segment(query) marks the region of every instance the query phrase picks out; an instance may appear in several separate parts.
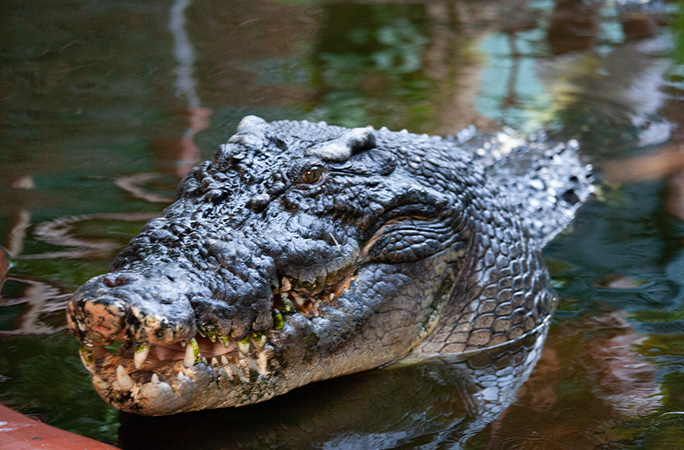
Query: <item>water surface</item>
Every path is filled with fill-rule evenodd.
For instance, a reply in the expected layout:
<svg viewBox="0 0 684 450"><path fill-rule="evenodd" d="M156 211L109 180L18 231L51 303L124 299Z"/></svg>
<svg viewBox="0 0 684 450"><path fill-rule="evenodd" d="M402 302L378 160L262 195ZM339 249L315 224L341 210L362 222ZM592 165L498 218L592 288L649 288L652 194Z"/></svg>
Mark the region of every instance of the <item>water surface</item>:
<svg viewBox="0 0 684 450"><path fill-rule="evenodd" d="M684 156L684 17L678 4L654 2L660 11L619 13L617 1L598 2L594 10L566 11L551 1L417 1L413 2L247 1L8 1L0 5L0 280L6 277L0 299L0 402L59 427L128 448L169 448L190 442L204 448L562 448L684 448ZM209 158L247 113L267 118L323 120L346 126L373 126L449 135L472 123L484 131L506 127L526 133L544 130L553 139L576 139L600 176L596 197L581 209L573 228L559 237L544 251L562 301L542 350L533 344L487 362L471 361L468 368L436 364L396 367L313 385L254 408L205 412L161 420L121 415L98 398L78 357L76 341L65 331L64 305L72 291L92 276L105 272L116 253L174 198L176 184L191 165Z"/></svg>

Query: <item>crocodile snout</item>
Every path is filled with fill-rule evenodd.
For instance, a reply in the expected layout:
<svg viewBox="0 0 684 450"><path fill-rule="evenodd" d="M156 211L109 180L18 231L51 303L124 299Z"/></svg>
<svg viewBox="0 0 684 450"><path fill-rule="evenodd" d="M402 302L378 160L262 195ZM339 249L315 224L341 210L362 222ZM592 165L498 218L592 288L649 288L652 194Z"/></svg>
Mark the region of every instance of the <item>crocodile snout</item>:
<svg viewBox="0 0 684 450"><path fill-rule="evenodd" d="M184 282L169 277L149 278L134 274L121 273L115 274L110 273L92 279L79 288L70 301L67 307L67 319L72 332L85 346L98 345L106 345L118 340L128 340L141 344L154 344L167 345L180 341L190 339L196 332L194 315L186 291Z"/></svg>

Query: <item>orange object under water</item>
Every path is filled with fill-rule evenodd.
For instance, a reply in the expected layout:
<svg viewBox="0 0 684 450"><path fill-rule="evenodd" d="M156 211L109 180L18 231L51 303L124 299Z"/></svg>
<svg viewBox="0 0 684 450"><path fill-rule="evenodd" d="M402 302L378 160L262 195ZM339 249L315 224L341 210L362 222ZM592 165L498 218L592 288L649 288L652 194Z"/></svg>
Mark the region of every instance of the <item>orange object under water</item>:
<svg viewBox="0 0 684 450"><path fill-rule="evenodd" d="M48 425L26 416L0 404L0 450L33 450L37 449L50 450L117 450L112 446L63 430Z"/></svg>

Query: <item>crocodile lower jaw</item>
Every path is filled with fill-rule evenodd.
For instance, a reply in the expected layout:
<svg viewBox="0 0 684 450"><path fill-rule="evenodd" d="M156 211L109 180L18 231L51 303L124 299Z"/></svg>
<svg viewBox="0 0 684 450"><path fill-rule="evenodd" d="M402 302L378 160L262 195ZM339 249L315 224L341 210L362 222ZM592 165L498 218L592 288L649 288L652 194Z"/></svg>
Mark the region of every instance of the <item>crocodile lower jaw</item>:
<svg viewBox="0 0 684 450"><path fill-rule="evenodd" d="M157 415L196 410L209 407L236 406L266 400L276 394L272 374L274 368L272 364L273 347L268 343L258 346L251 338L249 343L230 341L225 345L205 337L191 340L183 349L181 343L170 346L152 346L141 349L124 348L119 355L112 354L103 346L96 346L92 348L80 347L80 353L82 361L91 374L92 380L100 396L118 409L147 415Z"/></svg>

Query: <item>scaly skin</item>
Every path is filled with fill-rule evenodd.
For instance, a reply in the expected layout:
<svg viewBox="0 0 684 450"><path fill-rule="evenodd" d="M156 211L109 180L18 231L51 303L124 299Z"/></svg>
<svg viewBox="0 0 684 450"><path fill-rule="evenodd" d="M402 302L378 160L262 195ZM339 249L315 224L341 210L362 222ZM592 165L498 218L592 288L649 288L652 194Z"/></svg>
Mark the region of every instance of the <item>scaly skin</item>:
<svg viewBox="0 0 684 450"><path fill-rule="evenodd" d="M115 260L109 273L85 282L67 306L70 329L81 343L81 355L99 394L116 408L149 416L256 403L312 382L382 366L407 355L424 356L479 351L520 339L544 325L555 310L555 298L539 248L570 222L574 211L588 194L587 168L579 164L573 146L518 142L506 135L488 137L467 133L448 139L385 130L349 129L305 122L266 122L251 115L242 121L235 136L216 153L213 161L200 164L179 184L179 199L146 227ZM116 355L104 347L122 342Z"/></svg>

